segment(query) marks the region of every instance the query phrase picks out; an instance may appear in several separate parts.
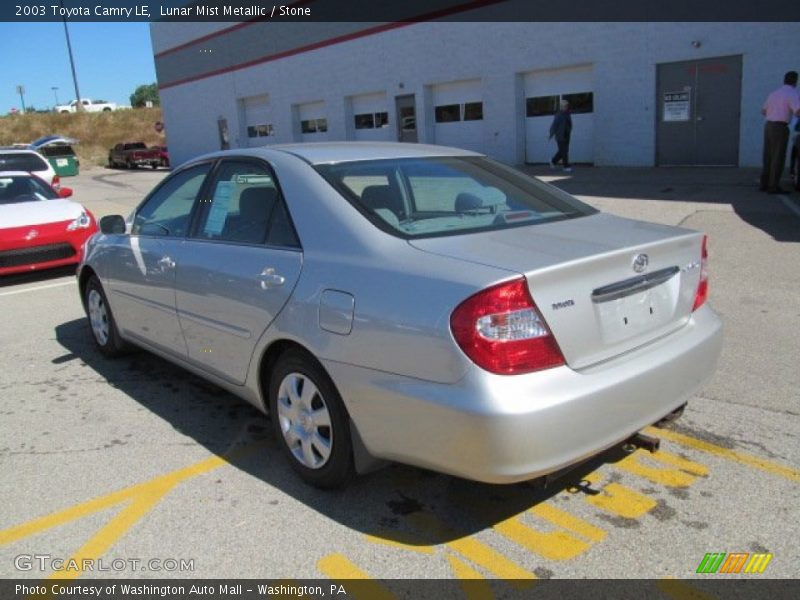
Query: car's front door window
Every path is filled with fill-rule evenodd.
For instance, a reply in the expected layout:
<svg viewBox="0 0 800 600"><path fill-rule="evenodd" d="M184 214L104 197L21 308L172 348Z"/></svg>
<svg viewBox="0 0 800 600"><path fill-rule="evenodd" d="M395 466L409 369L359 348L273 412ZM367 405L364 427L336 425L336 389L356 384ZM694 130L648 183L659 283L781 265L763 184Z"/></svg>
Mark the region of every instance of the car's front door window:
<svg viewBox="0 0 800 600"><path fill-rule="evenodd" d="M162 184L150 197L136 214L132 228L132 234L137 235L183 237L188 233L192 208L199 191L210 168L210 163L204 163L177 173Z"/></svg>

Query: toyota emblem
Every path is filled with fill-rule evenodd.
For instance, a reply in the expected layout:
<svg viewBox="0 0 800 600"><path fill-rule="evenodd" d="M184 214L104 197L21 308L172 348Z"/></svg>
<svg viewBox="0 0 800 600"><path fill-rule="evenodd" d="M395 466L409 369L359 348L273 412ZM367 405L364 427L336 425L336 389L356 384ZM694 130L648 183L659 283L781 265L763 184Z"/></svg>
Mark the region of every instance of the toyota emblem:
<svg viewBox="0 0 800 600"><path fill-rule="evenodd" d="M647 254L638 254L634 259L632 265L634 271L638 273L645 271L649 263L649 258Z"/></svg>

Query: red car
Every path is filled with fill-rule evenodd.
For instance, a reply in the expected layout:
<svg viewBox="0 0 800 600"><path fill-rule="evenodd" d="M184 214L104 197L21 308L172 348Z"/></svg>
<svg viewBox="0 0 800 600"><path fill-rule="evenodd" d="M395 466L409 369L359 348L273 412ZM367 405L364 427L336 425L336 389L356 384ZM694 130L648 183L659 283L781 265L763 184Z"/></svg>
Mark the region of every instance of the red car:
<svg viewBox="0 0 800 600"><path fill-rule="evenodd" d="M170 165L169 155L167 146L151 146L151 149L158 150L160 158L162 167L169 167Z"/></svg>
<svg viewBox="0 0 800 600"><path fill-rule="evenodd" d="M80 204L64 199L72 195L72 190L63 186L58 192L41 179L29 173L14 171L0 172L0 275L24 272L78 263L82 258L84 242L98 230L94 216Z"/></svg>

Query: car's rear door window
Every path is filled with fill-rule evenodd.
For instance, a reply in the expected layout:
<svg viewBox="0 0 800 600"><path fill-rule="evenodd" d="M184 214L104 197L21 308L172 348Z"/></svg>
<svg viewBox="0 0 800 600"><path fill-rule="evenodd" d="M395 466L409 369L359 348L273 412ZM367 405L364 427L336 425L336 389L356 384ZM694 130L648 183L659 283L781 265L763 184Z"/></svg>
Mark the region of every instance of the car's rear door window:
<svg viewBox="0 0 800 600"><path fill-rule="evenodd" d="M401 237L427 237L529 225L584 216L597 211L566 193L526 176L511 168L482 157L426 157L351 162L317 165L316 169L329 183L379 227Z"/></svg>
<svg viewBox="0 0 800 600"><path fill-rule="evenodd" d="M220 163L212 178L200 215L195 237L202 239L247 244L299 247L298 241L273 172L267 165L259 161L227 160Z"/></svg>
<svg viewBox="0 0 800 600"><path fill-rule="evenodd" d="M41 157L34 153L30 152L22 152L18 153L8 153L6 154L0 153L0 171L23 171L27 172L48 170L49 166Z"/></svg>
<svg viewBox="0 0 800 600"><path fill-rule="evenodd" d="M151 194L135 215L132 227L132 234L156 236L183 237L188 234L190 219L195 200L210 169L211 163L204 163L183 170L171 176Z"/></svg>

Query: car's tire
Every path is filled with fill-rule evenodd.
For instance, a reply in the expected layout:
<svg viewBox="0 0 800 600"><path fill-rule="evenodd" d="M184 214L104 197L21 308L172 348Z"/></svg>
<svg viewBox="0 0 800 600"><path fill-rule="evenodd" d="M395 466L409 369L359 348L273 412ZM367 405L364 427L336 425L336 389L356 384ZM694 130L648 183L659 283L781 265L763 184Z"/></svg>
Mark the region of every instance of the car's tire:
<svg viewBox="0 0 800 600"><path fill-rule="evenodd" d="M150 165L153 170L156 170L159 166L159 164L157 163L151 163L151 165Z"/></svg>
<svg viewBox="0 0 800 600"><path fill-rule="evenodd" d="M124 354L130 348L119 335L115 321L102 286L98 278L92 274L85 287L84 294L84 304L92 333L92 337L98 350L104 355L112 358Z"/></svg>
<svg viewBox="0 0 800 600"><path fill-rule="evenodd" d="M345 485L354 475L354 459L347 411L335 386L323 368L313 357L298 349L292 349L284 353L275 364L269 379L269 408L276 438L291 466L305 482L320 488L336 488Z"/></svg>
<svg viewBox="0 0 800 600"><path fill-rule="evenodd" d="M113 159L111 155L109 155L108 160L108 167L113 169L114 168L117 166Z"/></svg>
<svg viewBox="0 0 800 600"><path fill-rule="evenodd" d="M136 165L133 163L128 159L126 162L126 168L129 169L136 169Z"/></svg>
<svg viewBox="0 0 800 600"><path fill-rule="evenodd" d="M113 110L109 107L106 107L102 109L102 112L110 112Z"/></svg>

